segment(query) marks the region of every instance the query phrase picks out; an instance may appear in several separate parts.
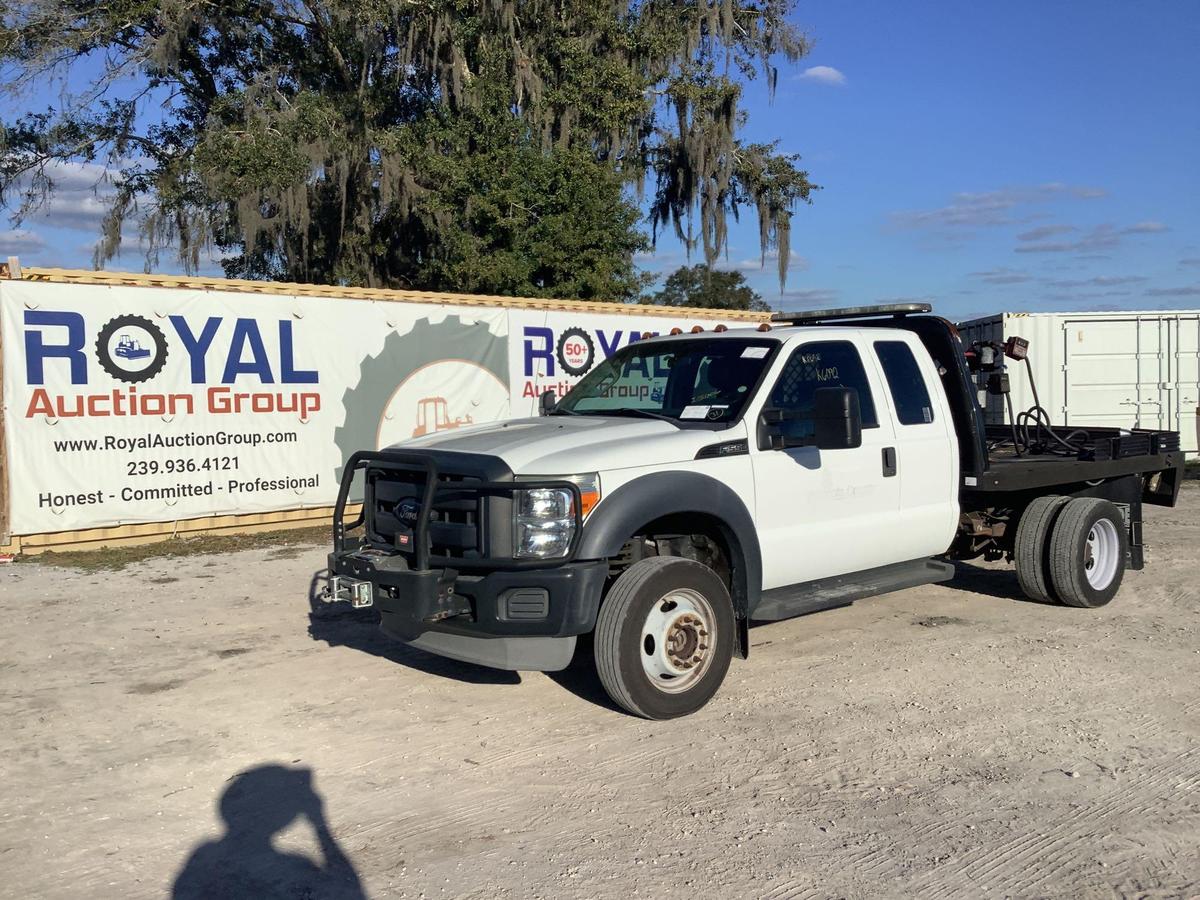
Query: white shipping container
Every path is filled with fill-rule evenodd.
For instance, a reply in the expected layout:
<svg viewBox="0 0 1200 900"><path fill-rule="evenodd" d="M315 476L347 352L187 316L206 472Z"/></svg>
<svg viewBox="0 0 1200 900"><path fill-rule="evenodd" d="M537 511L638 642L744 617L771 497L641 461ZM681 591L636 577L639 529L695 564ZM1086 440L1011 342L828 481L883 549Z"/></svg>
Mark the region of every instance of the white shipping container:
<svg viewBox="0 0 1200 900"><path fill-rule="evenodd" d="M1055 425L1134 427L1180 431L1182 449L1195 454L1200 442L1200 310L1051 313L1007 312L958 324L965 344L984 339L1001 343L1013 335L1029 340L1029 360L1040 401ZM1014 409L1018 413L1035 405L1026 365L1007 360ZM1007 423L1003 397L980 394L988 424ZM979 384L982 389L987 375L980 373Z"/></svg>

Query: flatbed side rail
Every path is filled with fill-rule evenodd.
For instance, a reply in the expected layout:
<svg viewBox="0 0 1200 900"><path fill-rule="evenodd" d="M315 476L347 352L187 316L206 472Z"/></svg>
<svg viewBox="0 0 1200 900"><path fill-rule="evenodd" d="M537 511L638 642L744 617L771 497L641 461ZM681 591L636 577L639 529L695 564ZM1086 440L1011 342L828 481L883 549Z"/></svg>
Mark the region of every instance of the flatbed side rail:
<svg viewBox="0 0 1200 900"><path fill-rule="evenodd" d="M1011 494L1100 482L1135 475L1152 476L1161 472L1161 477L1150 482L1145 499L1154 505L1175 506L1184 464L1184 455L1182 450L1158 454L1104 459L1083 459L1046 454L994 459L988 471L978 476L965 476L963 485L964 505L970 508L987 506L997 501L986 499L986 495Z"/></svg>
<svg viewBox="0 0 1200 900"><path fill-rule="evenodd" d="M1115 460L1135 457L1158 456L1180 450L1180 433L1175 431L1136 428L1128 429L1103 426L1071 426L1044 426L1044 430L1074 444L1080 449L1075 458L1085 461ZM1007 424L991 424L986 426L985 433L989 444L996 442L1012 446L1012 427ZM1036 454L1029 458L1037 458Z"/></svg>
<svg viewBox="0 0 1200 900"><path fill-rule="evenodd" d="M405 450L357 451L350 457L345 466L333 515L333 548L338 554L350 549L346 533L365 524L372 496L369 484L364 486L364 503L354 522L345 523L345 510L355 475L362 469L387 469L406 472L419 471L424 477L421 505L414 531L413 568L421 572L434 567L450 567L463 570L530 569L560 566L574 558L582 537L582 492L576 483L561 479L494 481L440 482L439 458L431 453ZM439 496L449 494L456 498L472 495L512 495L519 490L556 489L569 491L573 498L574 531L567 553L563 556L545 560L482 556L473 558L449 557L431 554L429 540L430 518Z"/></svg>

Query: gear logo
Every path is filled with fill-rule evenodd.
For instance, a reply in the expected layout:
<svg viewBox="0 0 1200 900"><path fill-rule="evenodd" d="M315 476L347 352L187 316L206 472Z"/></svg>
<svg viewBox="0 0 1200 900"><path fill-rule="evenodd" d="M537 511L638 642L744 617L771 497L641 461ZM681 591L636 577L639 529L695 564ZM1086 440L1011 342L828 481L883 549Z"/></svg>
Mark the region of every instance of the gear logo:
<svg viewBox="0 0 1200 900"><path fill-rule="evenodd" d="M115 379L129 383L139 383L152 379L163 369L168 356L168 349L165 335L159 327L147 318L135 315L123 315L112 319L101 328L95 344L96 357L102 369Z"/></svg>
<svg viewBox="0 0 1200 900"><path fill-rule="evenodd" d="M586 373L592 366L595 354L595 348L590 334L585 330L578 328L569 328L562 333L557 343L556 350L557 359L565 372L573 376L580 376Z"/></svg>
<svg viewBox="0 0 1200 900"><path fill-rule="evenodd" d="M508 337L493 334L486 322L465 323L457 316L448 316L436 323L420 318L407 333L390 332L378 355L366 357L361 363L359 383L346 391L343 397L345 421L335 432L335 441L343 461L335 475L340 482L345 459L358 450L375 449L390 442L411 437L414 426L406 420L402 427L389 419L389 410L411 408L412 421L419 424L423 405L429 431L436 430L437 409L421 401L437 400L430 393L435 383L450 377L465 364L487 372L489 407L508 402Z"/></svg>

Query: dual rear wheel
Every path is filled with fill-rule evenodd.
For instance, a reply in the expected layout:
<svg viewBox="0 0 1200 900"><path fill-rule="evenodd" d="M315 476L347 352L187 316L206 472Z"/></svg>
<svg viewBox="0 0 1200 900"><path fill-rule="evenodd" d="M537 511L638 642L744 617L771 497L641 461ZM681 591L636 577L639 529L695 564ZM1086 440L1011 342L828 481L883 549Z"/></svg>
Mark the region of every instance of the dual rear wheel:
<svg viewBox="0 0 1200 900"><path fill-rule="evenodd" d="M1060 496L1038 497L1027 507L1018 524L1013 553L1020 584L1027 597L1044 602L1057 602L1076 607L1095 608L1106 605L1118 593L1123 577L1128 547L1127 527L1121 511L1110 501L1097 498L1071 498Z"/></svg>

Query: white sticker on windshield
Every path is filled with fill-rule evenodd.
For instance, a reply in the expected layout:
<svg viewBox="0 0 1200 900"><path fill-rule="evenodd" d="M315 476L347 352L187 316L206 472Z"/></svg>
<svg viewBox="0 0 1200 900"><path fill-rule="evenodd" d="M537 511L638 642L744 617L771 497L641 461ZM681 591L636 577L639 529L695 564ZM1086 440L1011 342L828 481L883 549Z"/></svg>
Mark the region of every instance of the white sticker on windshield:
<svg viewBox="0 0 1200 900"><path fill-rule="evenodd" d="M680 414L680 419L702 419L706 417L710 409L710 405L691 405L685 407Z"/></svg>
<svg viewBox="0 0 1200 900"><path fill-rule="evenodd" d="M752 346L745 348L742 354L742 358L763 358L767 355L769 348L762 346Z"/></svg>

